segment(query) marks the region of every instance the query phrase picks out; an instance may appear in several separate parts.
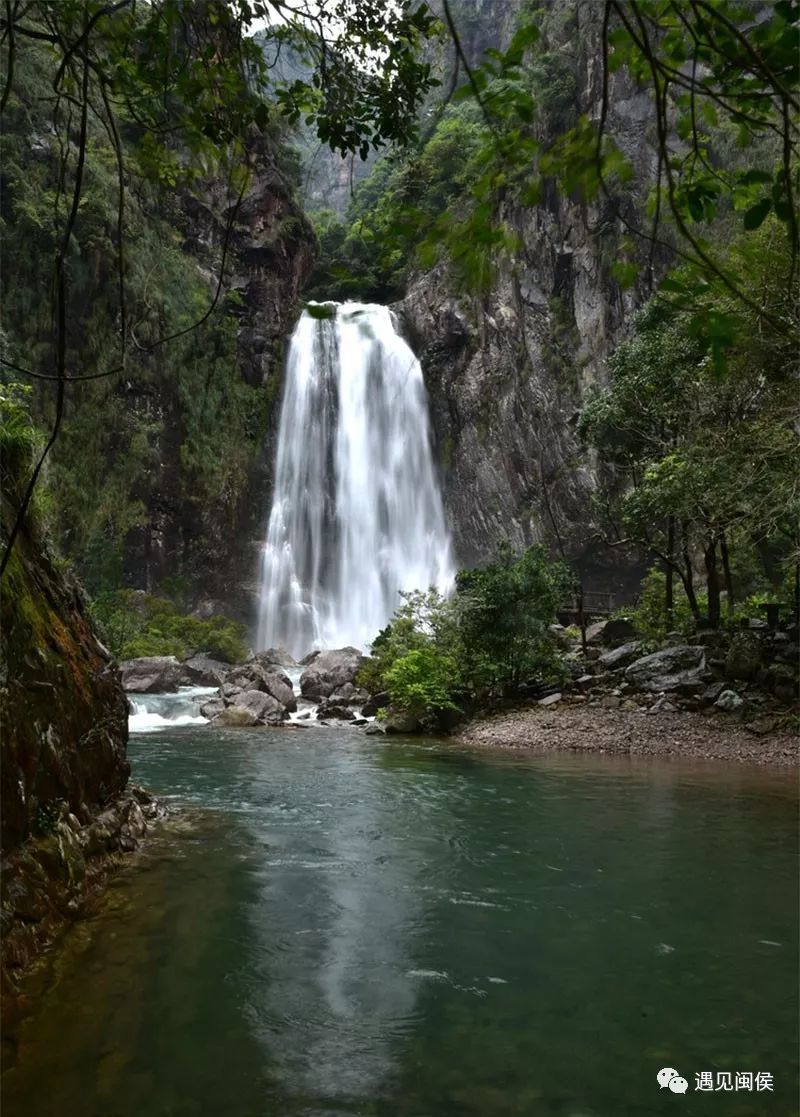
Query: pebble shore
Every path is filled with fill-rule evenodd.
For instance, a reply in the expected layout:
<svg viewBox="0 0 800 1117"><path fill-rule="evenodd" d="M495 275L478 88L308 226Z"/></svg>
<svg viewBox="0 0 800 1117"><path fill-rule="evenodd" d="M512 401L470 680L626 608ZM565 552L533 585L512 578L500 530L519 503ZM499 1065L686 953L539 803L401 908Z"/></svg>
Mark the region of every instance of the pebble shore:
<svg viewBox="0 0 800 1117"><path fill-rule="evenodd" d="M541 753L559 751L724 761L763 766L794 767L800 759L800 737L790 726L778 724L774 730L764 733L750 731L727 716L714 712L660 711L655 716L638 710L608 709L599 706L559 704L555 706L525 708L473 720L453 737L461 745L524 750Z"/></svg>

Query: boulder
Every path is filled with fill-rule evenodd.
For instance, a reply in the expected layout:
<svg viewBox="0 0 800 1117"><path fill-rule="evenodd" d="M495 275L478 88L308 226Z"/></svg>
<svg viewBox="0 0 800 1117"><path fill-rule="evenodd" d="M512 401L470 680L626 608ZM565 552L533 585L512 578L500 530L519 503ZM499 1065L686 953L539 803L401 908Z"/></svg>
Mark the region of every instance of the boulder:
<svg viewBox="0 0 800 1117"><path fill-rule="evenodd" d="M215 697L210 699L201 705L200 710L200 715L212 721L225 708L225 704L223 698L219 697Z"/></svg>
<svg viewBox="0 0 800 1117"><path fill-rule="evenodd" d="M367 724L364 731L366 735L383 736L385 735L385 730L381 724L377 722L372 722Z"/></svg>
<svg viewBox="0 0 800 1117"><path fill-rule="evenodd" d="M364 704L361 710L362 717L372 717L376 715L380 709L387 708L390 704L390 697L388 692L379 692L370 696Z"/></svg>
<svg viewBox="0 0 800 1117"><path fill-rule="evenodd" d="M612 617L604 623L600 637L600 642L607 647L614 648L634 640L639 636L634 624L626 617Z"/></svg>
<svg viewBox="0 0 800 1117"><path fill-rule="evenodd" d="M183 679L183 667L175 656L156 656L154 657L142 657L121 662L120 669L123 688L130 693L157 693L176 692Z"/></svg>
<svg viewBox="0 0 800 1117"><path fill-rule="evenodd" d="M369 695L367 691L361 688L356 687L353 683L346 683L338 688L329 696L331 701L335 701L337 704L346 705L361 706L368 701Z"/></svg>
<svg viewBox="0 0 800 1117"><path fill-rule="evenodd" d="M223 688L223 694L227 697L232 696L236 689L262 691L270 695L292 713L296 708L296 699L290 678L273 665L265 665L257 659L252 659L230 674Z"/></svg>
<svg viewBox="0 0 800 1117"><path fill-rule="evenodd" d="M735 692L729 689L723 691L717 700L714 704L715 708L725 712L735 712L741 709L744 705L744 699Z"/></svg>
<svg viewBox="0 0 800 1117"><path fill-rule="evenodd" d="M763 659L763 650L761 640L754 632L742 631L735 634L730 644L725 662L725 672L727 677L732 679L751 680L756 678Z"/></svg>
<svg viewBox="0 0 800 1117"><path fill-rule="evenodd" d="M702 701L706 704L714 704L726 688L725 682L714 682L706 687L700 696Z"/></svg>
<svg viewBox="0 0 800 1117"><path fill-rule="evenodd" d="M325 720L330 719L350 721L354 721L356 716L350 708L345 705L336 704L333 700L328 699L320 702L317 712L317 720Z"/></svg>
<svg viewBox="0 0 800 1117"><path fill-rule="evenodd" d="M219 726L230 727L251 727L257 725L257 719L253 711L247 708L236 705L231 705L222 710L214 719L214 724Z"/></svg>
<svg viewBox="0 0 800 1117"><path fill-rule="evenodd" d="M621 645L600 655L597 661L602 668L608 670L618 670L624 668L639 658L644 645L641 640L634 640Z"/></svg>
<svg viewBox="0 0 800 1117"><path fill-rule="evenodd" d="M384 732L388 734L412 734L421 732L422 728L421 722L415 717L409 714L403 712L390 710L381 723Z"/></svg>
<svg viewBox="0 0 800 1117"><path fill-rule="evenodd" d="M676 690L683 684L699 681L705 665L704 650L701 646L679 645L670 647L641 658L629 665L625 671L625 679L638 688L652 692Z"/></svg>
<svg viewBox="0 0 800 1117"><path fill-rule="evenodd" d="M282 723L286 718L286 707L270 694L260 690L247 690L237 695L235 704L237 708L243 708L252 712L257 724L268 724L273 725Z"/></svg>
<svg viewBox="0 0 800 1117"><path fill-rule="evenodd" d="M252 657L253 660L269 665L277 665L287 667L293 667L297 666L297 662L292 656L287 649L279 646L271 648L259 653Z"/></svg>
<svg viewBox="0 0 800 1117"><path fill-rule="evenodd" d="M203 654L197 654L183 662L183 675L186 682L198 686L221 686L227 676L233 669L231 665L213 659Z"/></svg>
<svg viewBox="0 0 800 1117"><path fill-rule="evenodd" d="M562 695L560 692L556 692L538 700L538 705L544 707L554 706L562 700Z"/></svg>
<svg viewBox="0 0 800 1117"><path fill-rule="evenodd" d="M366 660L358 649L352 647L315 653L300 677L300 687L303 697L315 700L328 697L347 683L354 683L356 675Z"/></svg>

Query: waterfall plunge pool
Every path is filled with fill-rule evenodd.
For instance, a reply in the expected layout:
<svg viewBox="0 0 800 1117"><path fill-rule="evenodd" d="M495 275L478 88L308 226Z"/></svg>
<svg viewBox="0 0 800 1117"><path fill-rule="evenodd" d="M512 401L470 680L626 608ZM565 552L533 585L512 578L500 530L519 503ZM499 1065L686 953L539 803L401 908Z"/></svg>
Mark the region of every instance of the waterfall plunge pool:
<svg viewBox="0 0 800 1117"><path fill-rule="evenodd" d="M796 787L781 773L589 757L539 757L473 752L432 741L378 743L351 730L219 730L189 725L131 738L133 778L172 798L181 810L151 842L140 864L122 871L94 916L77 924L31 985L35 1009L23 1024L3 1079L3 1117L518 1117L607 1117L715 1113L743 1117L791 1113L796 1100L797 998ZM770 1072L775 1092L727 1092L712 1101L694 1090L695 1072ZM691 1084L682 1099L658 1089L656 1074L663 1066L678 1068Z"/></svg>

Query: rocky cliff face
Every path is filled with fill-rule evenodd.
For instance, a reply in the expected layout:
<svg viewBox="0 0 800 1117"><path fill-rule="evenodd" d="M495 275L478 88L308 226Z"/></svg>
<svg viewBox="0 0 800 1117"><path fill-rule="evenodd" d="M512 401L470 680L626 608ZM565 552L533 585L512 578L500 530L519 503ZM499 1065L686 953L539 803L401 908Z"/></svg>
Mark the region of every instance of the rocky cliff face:
<svg viewBox="0 0 800 1117"><path fill-rule="evenodd" d="M11 851L32 835L46 830L51 816L63 802L79 818L87 822L93 811L124 789L130 772L126 757L127 731L127 704L116 667L94 633L79 588L63 574L39 542L24 531L18 538L3 581L2 604L0 714L2 718L2 765L0 769L0 790L2 794L2 850Z"/></svg>
<svg viewBox="0 0 800 1117"><path fill-rule="evenodd" d="M591 499L597 477L597 465L576 438L576 424L588 389L606 379L605 359L647 293L646 280L623 292L610 273L623 229L606 201L589 204L548 190L537 208L507 207L504 217L521 238L522 251L502 268L490 296L479 299L456 295L443 266L417 278L396 310L425 370L446 506L459 562L469 565L486 560L503 537L520 547L539 540L579 561L590 584L622 586L627 578L618 559L591 542ZM545 29L566 73L574 80L574 112L598 116L600 100L599 40L602 11L591 3L565 4L557 0L549 6ZM636 180L616 202L630 214L640 207L656 168L645 128L647 95L633 88L622 75L614 75L608 129L636 168ZM493 6L477 4L491 24Z"/></svg>
<svg viewBox="0 0 800 1117"><path fill-rule="evenodd" d="M162 382L154 402L151 387L144 384L140 406L158 409L163 429L158 468L144 482L142 497L149 514L146 526L130 533L125 550L126 581L139 588L156 588L165 578L182 577L191 581L193 598L221 599L227 610L251 620L251 593L271 483L286 340L297 320L299 295L315 261L316 239L277 163L274 146L261 136L252 142L253 179L233 225L224 286L223 313L236 324L236 364L227 374L251 388L246 406L252 407L252 432L257 449L246 465L247 476L235 490L226 487L211 501L198 506L187 492L184 440L179 381ZM184 250L195 259L213 289L227 218L221 184L211 182L204 193L187 194L182 198L180 223Z"/></svg>
<svg viewBox="0 0 800 1117"><path fill-rule="evenodd" d="M117 669L95 635L79 588L44 549L43 540L23 529L5 573L0 611L0 795L2 799L2 859L0 986L4 994L14 992L16 978L77 908L121 851L134 849L158 809L148 795L135 789L125 792L130 769L127 760L127 703ZM3 497L3 548L14 507ZM4 1017L13 1016L14 1006L4 999Z"/></svg>

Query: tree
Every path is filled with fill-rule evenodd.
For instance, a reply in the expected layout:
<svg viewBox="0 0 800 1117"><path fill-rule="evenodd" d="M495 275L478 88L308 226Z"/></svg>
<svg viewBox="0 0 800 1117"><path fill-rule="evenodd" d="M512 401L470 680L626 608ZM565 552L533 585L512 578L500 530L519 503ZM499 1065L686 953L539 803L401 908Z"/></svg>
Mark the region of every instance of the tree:
<svg viewBox="0 0 800 1117"><path fill-rule="evenodd" d="M556 660L547 627L554 621L556 610L571 588L572 579L564 564L550 562L543 547L534 546L517 556L506 542L499 547L495 561L486 568L459 572L456 584L456 605L459 635L464 659L464 675L473 688L484 688L491 692L501 689L514 689L531 678L550 675L556 670Z"/></svg>
<svg viewBox="0 0 800 1117"><path fill-rule="evenodd" d="M414 131L418 103L432 82L428 65L417 58L417 42L432 31L435 22L425 6L402 3L387 9L371 0L334 0L322 5L266 0L159 0L139 6L134 0L61 0L57 2L8 0L0 24L5 65L0 114L19 110L15 97L24 55L34 51L50 85L51 127L61 151L51 207L54 218L42 216L43 247L53 262L50 276L52 329L49 350L37 368L3 357L1 361L17 375L53 383L55 400L52 429L23 492L0 567L4 571L47 457L60 433L70 384L124 374L129 362L190 333L211 316L223 292L230 231L247 188L253 132L273 127L274 114L265 98L269 94L292 122L302 112L324 140L341 152L358 150L361 155L387 141L406 142ZM129 278L126 254L126 193L134 179L153 182L169 191L211 173L226 183L224 234L217 279L210 303L191 323L165 324L159 335L141 341L127 315ZM67 366L69 331L81 251L78 234L85 207L93 127L104 133L114 155L117 307L112 324L119 352L111 367L77 369ZM289 40L312 63L310 80L274 84L263 49L247 32L258 19L274 24L267 36L278 51Z"/></svg>
<svg viewBox="0 0 800 1117"><path fill-rule="evenodd" d="M602 497L615 544L628 538L643 544L664 563L667 617L672 612L671 571L679 576L696 620L702 618L695 587L695 567L702 560L708 597L708 622L715 627L720 621L720 594L724 586L730 611L736 599L730 552L779 542L787 562L797 561L800 496L795 463L800 446L793 350L786 333L774 333L766 315L792 321L797 305L785 287L780 269L782 233L772 218L755 237L741 237L729 250L726 266L749 277L749 288L760 310L743 309L729 349L725 376L721 376L713 356L699 338L695 317L730 314L734 295L705 290L691 311L657 298L636 318L632 337L620 345L608 363L612 383L589 401L581 417L580 432L616 470Z"/></svg>

